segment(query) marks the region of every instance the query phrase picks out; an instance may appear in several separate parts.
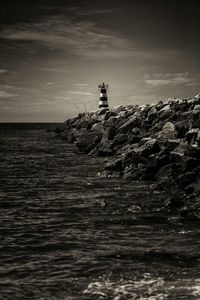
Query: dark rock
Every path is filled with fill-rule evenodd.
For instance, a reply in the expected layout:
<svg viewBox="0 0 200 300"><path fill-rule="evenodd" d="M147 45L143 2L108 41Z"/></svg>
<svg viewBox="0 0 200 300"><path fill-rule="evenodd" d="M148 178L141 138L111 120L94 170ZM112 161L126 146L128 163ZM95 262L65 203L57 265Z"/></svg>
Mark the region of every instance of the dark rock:
<svg viewBox="0 0 200 300"><path fill-rule="evenodd" d="M75 139L75 136L73 132L71 131L69 132L64 132L62 136L62 139L67 141L69 143L74 143Z"/></svg>
<svg viewBox="0 0 200 300"><path fill-rule="evenodd" d="M130 132L134 127L140 127L141 123L141 122L138 118L134 117L133 117L130 119L121 126L119 128L119 132L124 133Z"/></svg>
<svg viewBox="0 0 200 300"><path fill-rule="evenodd" d="M98 149L97 154L99 156L105 157L108 156L112 156L114 153L113 149L110 148L110 144L106 144L108 145L100 145Z"/></svg>
<svg viewBox="0 0 200 300"><path fill-rule="evenodd" d="M196 172L187 172L183 174L182 174L177 177L177 181L180 187L183 188L184 188L188 185L194 182L194 181L197 177L197 176Z"/></svg>
<svg viewBox="0 0 200 300"><path fill-rule="evenodd" d="M182 139L181 139L179 144L174 150L174 152L184 155L189 151L190 151L190 148L187 142L188 141L186 141Z"/></svg>
<svg viewBox="0 0 200 300"><path fill-rule="evenodd" d="M158 144L156 139L149 139L146 143L137 149L137 152L139 156L142 156L146 158L150 155L156 153L160 151L160 148Z"/></svg>
<svg viewBox="0 0 200 300"><path fill-rule="evenodd" d="M148 113L147 118L147 122L150 123L155 119L156 119L158 112L156 108L157 107L152 107Z"/></svg>
<svg viewBox="0 0 200 300"><path fill-rule="evenodd" d="M170 161L174 163L183 163L184 161L184 154L174 151L171 151L170 154Z"/></svg>
<svg viewBox="0 0 200 300"><path fill-rule="evenodd" d="M122 171L122 158L117 158L111 161L106 165L105 169L111 171Z"/></svg>
<svg viewBox="0 0 200 300"><path fill-rule="evenodd" d="M108 108L103 108L99 110L97 115L100 116L101 115L105 115L108 110Z"/></svg>
<svg viewBox="0 0 200 300"><path fill-rule="evenodd" d="M112 140L115 134L115 130L114 127L106 127L103 133L101 143L102 145L106 145L106 143L110 140Z"/></svg>
<svg viewBox="0 0 200 300"><path fill-rule="evenodd" d="M104 129L103 130L103 126L101 122L96 122L98 123L94 123L91 128L91 131L95 131L98 132L103 133Z"/></svg>
<svg viewBox="0 0 200 300"><path fill-rule="evenodd" d="M138 127L134 127L132 130L132 134L137 135L138 135L142 132L141 131Z"/></svg>
<svg viewBox="0 0 200 300"><path fill-rule="evenodd" d="M158 135L158 139L161 141L164 141L170 139L175 139L176 137L176 133L174 124L171 122L166 122L163 127L161 131L160 131Z"/></svg>
<svg viewBox="0 0 200 300"><path fill-rule="evenodd" d="M140 141L142 138L142 137L138 135L134 135L134 134L130 136L129 141L130 144L134 144L140 142Z"/></svg>
<svg viewBox="0 0 200 300"><path fill-rule="evenodd" d="M187 157L187 155L184 159L185 172L186 171L191 171L193 170L200 165L200 159L195 158L191 157Z"/></svg>
<svg viewBox="0 0 200 300"><path fill-rule="evenodd" d="M169 154L167 154L163 152L159 153L158 154L149 156L149 158L147 162L146 167L144 174L145 175L141 178L144 180L154 180L157 173L160 169L166 165L169 165L170 163L170 158ZM160 176L159 174L158 176ZM166 173L166 170L165 171Z"/></svg>
<svg viewBox="0 0 200 300"><path fill-rule="evenodd" d="M139 179L141 175L141 173L135 165L132 165L128 167L124 170L124 174L123 177L124 179L129 180L135 181L139 180Z"/></svg>
<svg viewBox="0 0 200 300"><path fill-rule="evenodd" d="M193 157L199 159L200 157L200 147L196 144L192 144L187 150L186 152L185 150L185 155Z"/></svg>
<svg viewBox="0 0 200 300"><path fill-rule="evenodd" d="M192 119L192 128L200 128L200 110L193 110Z"/></svg>
<svg viewBox="0 0 200 300"><path fill-rule="evenodd" d="M56 134L58 134L64 132L66 128L65 125L60 125L56 127L55 130Z"/></svg>
<svg viewBox="0 0 200 300"><path fill-rule="evenodd" d="M165 145L168 150L168 151L172 151L176 148L177 148L180 143L180 139L168 139Z"/></svg>
<svg viewBox="0 0 200 300"><path fill-rule="evenodd" d="M131 151L126 153L123 157L123 170L127 165L131 164L138 165L140 163L145 164L147 163L147 159L145 157L141 156L137 150L138 149L133 150Z"/></svg>
<svg viewBox="0 0 200 300"><path fill-rule="evenodd" d="M106 127L110 127L114 129L116 131L120 125L121 123L121 122L120 118L113 116L112 116L106 121L105 121L104 125L105 129Z"/></svg>
<svg viewBox="0 0 200 300"><path fill-rule="evenodd" d="M166 118L172 117L172 111L169 105L164 106L159 112L158 117L160 120L168 119Z"/></svg>
<svg viewBox="0 0 200 300"><path fill-rule="evenodd" d="M127 140L129 139L127 134L118 134L115 138L112 144L112 148L117 147L115 146L121 145L129 141Z"/></svg>
<svg viewBox="0 0 200 300"><path fill-rule="evenodd" d="M105 115L104 120L108 120L111 116L115 117L117 115L116 112L108 110L109 111L106 111Z"/></svg>
<svg viewBox="0 0 200 300"><path fill-rule="evenodd" d="M101 139L101 135L97 135L96 132L86 132L79 136L76 144L79 150L84 153L88 153L99 143Z"/></svg>
<svg viewBox="0 0 200 300"><path fill-rule="evenodd" d="M164 176L166 177L161 177L157 182L157 186L158 190L165 191L169 192L170 193L180 192L178 191L180 190L178 185L174 179L175 178Z"/></svg>
<svg viewBox="0 0 200 300"><path fill-rule="evenodd" d="M184 206L180 209L180 212L182 217L187 219L188 220L200 220L200 189L196 192L195 192L187 197L186 197Z"/></svg>
<svg viewBox="0 0 200 300"><path fill-rule="evenodd" d="M194 143L198 135L199 131L199 129L195 128L194 128L190 130L186 133L185 137L188 143Z"/></svg>
<svg viewBox="0 0 200 300"><path fill-rule="evenodd" d="M196 141L199 147L200 145L200 130L199 130L196 140Z"/></svg>
<svg viewBox="0 0 200 300"><path fill-rule="evenodd" d="M190 125L188 121L186 120L182 120L184 121L179 121L175 123L175 129L177 132L177 138L184 138L186 133L187 133L190 127Z"/></svg>
<svg viewBox="0 0 200 300"><path fill-rule="evenodd" d="M160 168L158 172L156 174L156 178L159 182L162 178L173 178L174 176L173 164L171 163L169 164L168 164Z"/></svg>

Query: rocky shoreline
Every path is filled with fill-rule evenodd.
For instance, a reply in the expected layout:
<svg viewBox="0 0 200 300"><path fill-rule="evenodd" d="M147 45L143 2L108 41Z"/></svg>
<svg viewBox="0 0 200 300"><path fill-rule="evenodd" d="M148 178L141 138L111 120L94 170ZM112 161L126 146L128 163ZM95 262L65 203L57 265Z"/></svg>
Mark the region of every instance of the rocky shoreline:
<svg viewBox="0 0 200 300"><path fill-rule="evenodd" d="M93 112L81 113L77 116L67 120L63 125L56 128L56 134L70 143L75 143L80 152L90 155L94 155L107 158L107 163L104 171L98 176L118 176L124 179L134 181L146 181L155 182L158 190L159 189L168 191L171 196L164 204L167 209L175 209L179 211L182 217L189 219L200 220L200 95L192 99L170 99L166 101L161 101L152 104L120 106L108 109L103 109Z"/></svg>

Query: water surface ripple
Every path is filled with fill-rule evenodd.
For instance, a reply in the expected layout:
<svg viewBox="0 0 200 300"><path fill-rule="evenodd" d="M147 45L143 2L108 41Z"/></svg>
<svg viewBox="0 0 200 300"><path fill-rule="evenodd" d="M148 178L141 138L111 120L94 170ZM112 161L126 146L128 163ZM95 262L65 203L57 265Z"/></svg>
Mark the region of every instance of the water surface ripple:
<svg viewBox="0 0 200 300"><path fill-rule="evenodd" d="M174 214L167 212L163 208L163 201L169 196L155 191L151 185L127 182L116 178L101 178L95 175L103 168L102 160L81 155L75 153L75 147L55 138L53 133L45 131L51 125L39 124L20 125L14 124L6 125L0 124L0 131L0 188L0 300L7 299L67 300L108 299L118 300L131 299L200 299L200 257L199 224L191 223L184 223Z"/></svg>

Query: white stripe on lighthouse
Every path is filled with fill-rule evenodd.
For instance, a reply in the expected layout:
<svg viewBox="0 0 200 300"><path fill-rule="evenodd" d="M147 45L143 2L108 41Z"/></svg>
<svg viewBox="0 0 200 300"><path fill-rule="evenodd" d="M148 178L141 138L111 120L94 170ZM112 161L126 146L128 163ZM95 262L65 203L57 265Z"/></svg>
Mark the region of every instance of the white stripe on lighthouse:
<svg viewBox="0 0 200 300"><path fill-rule="evenodd" d="M108 105L108 101L107 100L105 101L100 100L99 103L99 105Z"/></svg>
<svg viewBox="0 0 200 300"><path fill-rule="evenodd" d="M107 97L107 93L100 93L100 97Z"/></svg>

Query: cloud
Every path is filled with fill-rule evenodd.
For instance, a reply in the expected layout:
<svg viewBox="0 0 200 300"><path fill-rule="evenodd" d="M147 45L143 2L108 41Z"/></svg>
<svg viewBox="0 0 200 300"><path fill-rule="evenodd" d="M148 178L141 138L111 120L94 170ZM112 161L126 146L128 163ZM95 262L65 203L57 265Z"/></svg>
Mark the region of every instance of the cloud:
<svg viewBox="0 0 200 300"><path fill-rule="evenodd" d="M0 91L0 97L3 98L10 98L19 96L19 95L7 92L8 91Z"/></svg>
<svg viewBox="0 0 200 300"><path fill-rule="evenodd" d="M75 91L68 91L68 94L77 95L88 96L92 96L95 94L90 92L78 91L79 90Z"/></svg>
<svg viewBox="0 0 200 300"><path fill-rule="evenodd" d="M56 96L53 98L57 101L55 102L65 102L66 104L66 100L67 100L71 99L67 96Z"/></svg>
<svg viewBox="0 0 200 300"><path fill-rule="evenodd" d="M14 26L14 25L4 28L0 34L0 37L6 40L33 42L40 47L46 47L50 50L62 50L72 55L82 56L86 58L110 58L129 57L133 55L134 48L132 43L125 39L104 31L94 23L86 21L82 22L78 22L70 19L66 20L66 17L60 16L52 16L35 23L30 24L26 23L22 23Z"/></svg>
<svg viewBox="0 0 200 300"><path fill-rule="evenodd" d="M167 85L172 85L174 86L186 84L187 86L199 84L195 81L197 80L193 77L190 77L188 72L183 72L185 73L165 73L167 74L161 73L154 73L152 78L148 75L145 75L145 83L153 87L155 87Z"/></svg>
<svg viewBox="0 0 200 300"><path fill-rule="evenodd" d="M89 85L90 84L84 83L76 83L75 86L81 87L85 87Z"/></svg>
<svg viewBox="0 0 200 300"><path fill-rule="evenodd" d="M55 72L58 73L56 72L61 73L68 73L72 71L62 69L48 68L36 68L35 70L43 71L48 72Z"/></svg>
<svg viewBox="0 0 200 300"><path fill-rule="evenodd" d="M89 10L91 9L87 10L89 9L81 11L79 10L75 11L76 15L85 16L91 16L96 15L107 14L112 13L118 11L117 9L99 9Z"/></svg>
<svg viewBox="0 0 200 300"><path fill-rule="evenodd" d="M6 85L0 85L0 88L6 90L8 90L9 92L7 93L10 93L10 91L14 91L22 93L20 92L38 92L38 89L34 88L19 86L10 85L4 84Z"/></svg>

